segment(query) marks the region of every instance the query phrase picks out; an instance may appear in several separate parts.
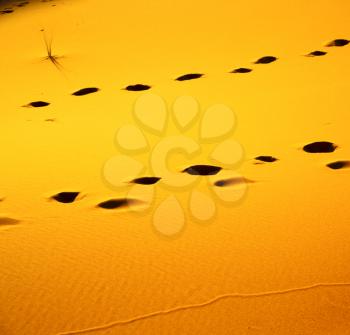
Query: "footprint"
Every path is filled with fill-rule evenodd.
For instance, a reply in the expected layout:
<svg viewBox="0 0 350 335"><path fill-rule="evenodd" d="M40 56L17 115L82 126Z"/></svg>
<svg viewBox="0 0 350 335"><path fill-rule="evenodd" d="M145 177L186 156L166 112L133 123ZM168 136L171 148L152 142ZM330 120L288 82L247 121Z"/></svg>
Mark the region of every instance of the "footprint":
<svg viewBox="0 0 350 335"><path fill-rule="evenodd" d="M231 178L219 180L214 183L214 185L218 187L222 187L236 185L244 183L254 183L255 181L247 179L243 177L234 177L236 178Z"/></svg>
<svg viewBox="0 0 350 335"><path fill-rule="evenodd" d="M303 150L308 153L327 153L334 152L337 147L338 146L330 142L324 141L318 141L320 142L315 142L308 144L303 147Z"/></svg>
<svg viewBox="0 0 350 335"><path fill-rule="evenodd" d="M23 1L25 2L22 2L18 4L17 3L17 7L23 7L29 4L29 2L27 1Z"/></svg>
<svg viewBox="0 0 350 335"><path fill-rule="evenodd" d="M0 10L0 14L9 14L14 12L14 10L12 9L6 9L1 11Z"/></svg>
<svg viewBox="0 0 350 335"><path fill-rule="evenodd" d="M131 205L138 204L142 203L142 201L135 199L117 198L119 199L111 199L101 202L96 206L104 209L109 209L124 208Z"/></svg>
<svg viewBox="0 0 350 335"><path fill-rule="evenodd" d="M10 226L15 225L20 223L20 221L16 219L5 216L1 216L0 214L0 227L3 226Z"/></svg>
<svg viewBox="0 0 350 335"><path fill-rule="evenodd" d="M229 73L248 73L252 71L252 69L248 68L238 68L233 70Z"/></svg>
<svg viewBox="0 0 350 335"><path fill-rule="evenodd" d="M335 170L339 169L346 168L350 167L350 161L342 160L338 161L332 162L328 164L327 163L327 168L328 167Z"/></svg>
<svg viewBox="0 0 350 335"><path fill-rule="evenodd" d="M330 42L325 46L329 47L340 47L345 46L350 43L350 41L346 39L336 39Z"/></svg>
<svg viewBox="0 0 350 335"><path fill-rule="evenodd" d="M327 54L327 52L318 50L314 51L309 53L310 54L304 55L307 57L312 57L323 56Z"/></svg>
<svg viewBox="0 0 350 335"><path fill-rule="evenodd" d="M148 90L152 87L151 86L142 84L137 84L133 85L130 85L125 88L125 90L132 91L141 91Z"/></svg>
<svg viewBox="0 0 350 335"><path fill-rule="evenodd" d="M179 77L174 80L180 81L184 81L196 79L200 78L205 74L195 73L189 73L191 74L186 74Z"/></svg>
<svg viewBox="0 0 350 335"><path fill-rule="evenodd" d="M87 87L89 88L84 88L77 91L73 93L72 94L72 95L77 96L81 96L97 92L98 90L99 92L99 88L93 87Z"/></svg>
<svg viewBox="0 0 350 335"><path fill-rule="evenodd" d="M33 107L37 108L40 107L44 107L50 105L50 103L42 101L36 101L32 102L28 104L23 106L24 107Z"/></svg>
<svg viewBox="0 0 350 335"><path fill-rule="evenodd" d="M51 198L61 203L71 203L75 201L77 197L80 193L81 192L61 192L54 195Z"/></svg>
<svg viewBox="0 0 350 335"><path fill-rule="evenodd" d="M266 156L263 155L255 157L255 161L256 160L264 162L269 162L269 163L277 161L278 159L272 156Z"/></svg>
<svg viewBox="0 0 350 335"><path fill-rule="evenodd" d="M147 185L151 185L156 183L162 178L158 177L139 177L141 178L137 178L131 181L131 183L138 184Z"/></svg>
<svg viewBox="0 0 350 335"><path fill-rule="evenodd" d="M279 58L272 56L265 56L260 58L253 63L257 64L268 64L273 62L277 60Z"/></svg>
<svg viewBox="0 0 350 335"><path fill-rule="evenodd" d="M194 165L187 168L182 171L183 172L193 175L203 175L201 176L210 175L214 175L218 173L218 172L222 170L222 168L217 166L207 165Z"/></svg>

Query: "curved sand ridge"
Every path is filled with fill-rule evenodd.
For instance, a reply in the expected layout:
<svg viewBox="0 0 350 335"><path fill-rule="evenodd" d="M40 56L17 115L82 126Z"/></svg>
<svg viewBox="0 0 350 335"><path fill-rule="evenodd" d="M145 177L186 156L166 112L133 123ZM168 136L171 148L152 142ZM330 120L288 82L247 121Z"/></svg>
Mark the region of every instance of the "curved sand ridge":
<svg viewBox="0 0 350 335"><path fill-rule="evenodd" d="M277 291L273 291L258 293L245 294L233 293L229 293L221 295L204 302L190 305L185 305L172 308L166 310L162 310L143 315L138 316L125 320L118 321L114 321L104 325L78 330L60 333L56 335L65 335L84 334L93 333L110 329L116 327L120 326L129 325L136 322L160 316L193 309L203 308L207 306L211 305L226 299L238 299L259 298L282 295L303 292L311 290L323 288L342 287L350 287L350 283L320 283L313 285Z"/></svg>

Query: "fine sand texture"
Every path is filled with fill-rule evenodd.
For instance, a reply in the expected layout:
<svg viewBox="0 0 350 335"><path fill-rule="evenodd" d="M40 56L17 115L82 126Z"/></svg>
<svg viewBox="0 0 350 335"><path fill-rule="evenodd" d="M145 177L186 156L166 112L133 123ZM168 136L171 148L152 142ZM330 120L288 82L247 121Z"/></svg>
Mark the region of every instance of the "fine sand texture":
<svg viewBox="0 0 350 335"><path fill-rule="evenodd" d="M0 176L0 335L185 335L200 334L227 335L350 335L350 109L349 105L350 59L350 2L345 0L245 1L164 1L31 0L25 1L0 1L0 133L1 153Z"/></svg>

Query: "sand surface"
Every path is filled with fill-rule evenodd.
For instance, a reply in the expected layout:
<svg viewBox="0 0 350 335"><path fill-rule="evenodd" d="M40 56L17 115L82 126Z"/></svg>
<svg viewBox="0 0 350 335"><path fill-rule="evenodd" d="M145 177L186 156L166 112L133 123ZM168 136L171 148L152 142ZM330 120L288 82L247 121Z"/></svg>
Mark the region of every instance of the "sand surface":
<svg viewBox="0 0 350 335"><path fill-rule="evenodd" d="M350 44L342 47L324 47L335 39L350 39L349 2L344 0L296 1L287 4L280 1L140 1L127 2L86 0L70 1L53 0L17 6L21 1L2 4L0 19L1 50L0 55L0 131L1 149L0 182L0 335L137 334L216 334L350 335L350 208L350 170L347 165L337 170L326 167L330 162L350 160L349 110ZM215 165L224 168L214 175L197 177L180 171L197 164ZM302 147L319 140L335 144L334 151L326 153L307 153ZM150 186L129 181L146 175L163 178ZM183 146L197 153L189 157L176 150L167 157L164 153ZM148 147L138 151L139 131L145 135ZM217 152L219 160L208 159L216 144L226 142ZM275 56L276 60L268 64L255 64L263 56ZM114 210L100 204L113 199L134 201L112 203ZM203 74L192 80L174 80L186 74ZM86 95L72 93L90 87L98 89ZM217 180L234 179L226 186L213 186ZM314 51L325 51L325 56L304 57ZM245 73L229 73L238 68L253 69ZM28 105L37 101L47 103L42 108ZM49 60L44 38L52 48ZM275 159L255 160L259 156L271 156ZM215 138L209 138L216 130L223 131ZM166 159L170 172L162 166ZM128 158L137 160L124 165ZM149 120L154 129L145 126Z"/></svg>

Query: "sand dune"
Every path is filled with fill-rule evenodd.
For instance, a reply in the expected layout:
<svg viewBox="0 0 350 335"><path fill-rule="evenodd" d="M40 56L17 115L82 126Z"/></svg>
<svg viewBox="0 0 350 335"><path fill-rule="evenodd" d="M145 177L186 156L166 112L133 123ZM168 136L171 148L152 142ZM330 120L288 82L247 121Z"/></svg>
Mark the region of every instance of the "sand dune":
<svg viewBox="0 0 350 335"><path fill-rule="evenodd" d="M109 0L43 1L0 1L0 29L3 47L0 54L1 91L0 108L1 112L0 223L0 335L134 334L232 334L349 335L350 272L347 266L350 249L350 232L348 202L350 194L350 151L348 93L350 48L348 16L350 5L343 1L297 1L288 6L276 0L245 2L155 1L117 2Z"/></svg>

